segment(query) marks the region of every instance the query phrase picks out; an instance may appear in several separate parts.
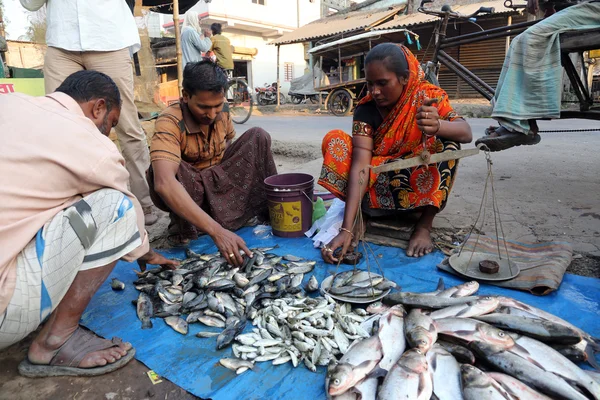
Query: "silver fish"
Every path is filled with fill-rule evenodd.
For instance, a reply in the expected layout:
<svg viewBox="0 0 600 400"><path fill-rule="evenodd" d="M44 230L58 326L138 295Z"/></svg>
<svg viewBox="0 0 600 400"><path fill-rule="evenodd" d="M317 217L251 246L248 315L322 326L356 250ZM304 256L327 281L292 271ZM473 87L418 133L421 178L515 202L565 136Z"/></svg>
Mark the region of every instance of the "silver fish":
<svg viewBox="0 0 600 400"><path fill-rule="evenodd" d="M506 391L517 399L538 400L551 400L551 398L540 393L531 388L520 381L508 375L502 373L492 372L488 372L487 375L493 379L501 385Z"/></svg>
<svg viewBox="0 0 600 400"><path fill-rule="evenodd" d="M150 319L153 314L153 306L150 298L143 292L139 294L137 301L136 306L137 315L142 323L142 329L149 329L153 327L152 322Z"/></svg>
<svg viewBox="0 0 600 400"><path fill-rule="evenodd" d="M379 368L389 371L398 361L406 349L406 342L404 334L404 316L400 317L395 314L390 312L379 320L379 327L378 336L381 342L383 356L379 364ZM403 307L401 306L393 306L396 307Z"/></svg>
<svg viewBox="0 0 600 400"><path fill-rule="evenodd" d="M496 381L484 372L474 366L465 364L461 366L461 374L463 386L464 400L513 400L512 396Z"/></svg>
<svg viewBox="0 0 600 400"><path fill-rule="evenodd" d="M179 317L174 316L170 316L165 318L164 321L174 330L179 333L185 335L188 333L188 325L186 321Z"/></svg>
<svg viewBox="0 0 600 400"><path fill-rule="evenodd" d="M463 399L461 387L461 372L459 364L455 358L441 346L436 343L429 351L426 356L428 364L432 374L433 382L433 391L439 400L459 400Z"/></svg>
<svg viewBox="0 0 600 400"><path fill-rule="evenodd" d="M219 360L219 363L223 366L233 371L236 371L242 368L254 369L254 363L248 361L235 358L224 358Z"/></svg>
<svg viewBox="0 0 600 400"><path fill-rule="evenodd" d="M387 295L383 300L384 303L389 305L402 304L406 306L421 308L428 308L439 309L459 304L463 304L471 301L475 301L480 298L475 296L470 296L459 298L450 298L425 295L407 292L395 292Z"/></svg>
<svg viewBox="0 0 600 400"><path fill-rule="evenodd" d="M319 289L319 283L317 279L314 275L311 275L311 276L305 287L305 290L308 292L313 292Z"/></svg>
<svg viewBox="0 0 600 400"><path fill-rule="evenodd" d="M196 337L203 338L208 338L217 336L220 334L217 332L205 332L201 331L196 334Z"/></svg>
<svg viewBox="0 0 600 400"><path fill-rule="evenodd" d="M211 316L205 315L202 316L197 319L201 323L207 326L223 328L225 328L225 322L220 319Z"/></svg>
<svg viewBox="0 0 600 400"><path fill-rule="evenodd" d="M423 354L417 349L411 349L404 353L398 363L393 366L386 376L378 392L378 400L412 399L417 400L429 400L433 392L433 385L431 375L428 369L427 361Z"/></svg>
<svg viewBox="0 0 600 400"><path fill-rule="evenodd" d="M125 284L121 281L116 278L112 278L111 284L111 288L116 291L124 290L125 286Z"/></svg>
<svg viewBox="0 0 600 400"><path fill-rule="evenodd" d="M415 308L410 311L405 322L405 333L407 340L411 347L418 348L425 355L437 339L438 332L433 320L428 316L423 313L420 309Z"/></svg>
<svg viewBox="0 0 600 400"><path fill-rule="evenodd" d="M486 296L473 302L447 307L430 313L430 317L434 320L451 317L472 318L490 313L498 307L499 303L499 298Z"/></svg>
<svg viewBox="0 0 600 400"><path fill-rule="evenodd" d="M470 296L477 292L479 288L479 283L475 281L469 281L471 282L466 282L462 284L440 291L436 296L441 297L448 297L459 298L463 297Z"/></svg>
<svg viewBox="0 0 600 400"><path fill-rule="evenodd" d="M499 328L523 334L546 343L575 344L579 343L582 339L580 333L576 330L566 325L547 320L543 320L536 318L531 318L523 316L499 313L494 313L475 317L475 319L491 324Z"/></svg>

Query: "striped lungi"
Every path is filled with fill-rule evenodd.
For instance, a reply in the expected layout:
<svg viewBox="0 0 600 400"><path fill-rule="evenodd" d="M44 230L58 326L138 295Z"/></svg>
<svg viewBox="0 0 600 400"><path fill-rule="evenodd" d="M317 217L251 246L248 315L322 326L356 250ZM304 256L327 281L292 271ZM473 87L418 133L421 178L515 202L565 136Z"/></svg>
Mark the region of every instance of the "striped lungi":
<svg viewBox="0 0 600 400"><path fill-rule="evenodd" d="M0 315L0 349L19 341L36 329L39 325L58 305L71 285L79 271L91 269L107 265L127 254L141 245L140 233L138 229L136 212L130 199L121 192L111 189L101 189L85 197L76 203L60 212L50 220L45 225L17 257L17 274L15 291L4 314Z"/></svg>

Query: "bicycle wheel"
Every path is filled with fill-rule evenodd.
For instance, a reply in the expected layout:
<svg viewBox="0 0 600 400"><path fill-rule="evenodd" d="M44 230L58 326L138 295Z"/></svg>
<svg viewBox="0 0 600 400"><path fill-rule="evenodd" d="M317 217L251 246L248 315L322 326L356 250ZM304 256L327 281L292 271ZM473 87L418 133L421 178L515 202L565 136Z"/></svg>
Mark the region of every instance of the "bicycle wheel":
<svg viewBox="0 0 600 400"><path fill-rule="evenodd" d="M229 107L230 114L234 123L241 124L245 123L250 118L253 107L253 100L247 84L244 79L234 78L228 82L228 88L227 86L226 96Z"/></svg>

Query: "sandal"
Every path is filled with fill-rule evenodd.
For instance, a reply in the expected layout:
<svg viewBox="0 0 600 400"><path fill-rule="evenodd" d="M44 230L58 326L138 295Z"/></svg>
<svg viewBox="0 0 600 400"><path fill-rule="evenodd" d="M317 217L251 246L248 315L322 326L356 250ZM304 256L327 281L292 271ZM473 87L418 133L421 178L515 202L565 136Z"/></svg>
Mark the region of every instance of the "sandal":
<svg viewBox="0 0 600 400"><path fill-rule="evenodd" d="M486 136L478 139L475 143L476 146L483 144L488 147L491 152L495 152L522 145L533 145L537 144L541 141L541 137L536 133L525 134L508 131L506 128L500 129L490 129L494 127L489 127L485 132ZM493 133L499 134L497 136L489 136Z"/></svg>
<svg viewBox="0 0 600 400"><path fill-rule="evenodd" d="M188 224L184 224L179 217L174 214L170 214L171 222L168 228L167 242L170 247L187 247L191 241L196 239L199 235L197 233L190 230L186 231L183 225L190 225Z"/></svg>
<svg viewBox="0 0 600 400"><path fill-rule="evenodd" d="M23 376L32 378L41 377L72 376L96 376L105 374L116 370L126 365L135 356L135 349L133 348L128 351L126 355L112 363L102 366L90 368L79 368L78 366L83 359L87 354L117 346L122 343L122 339L114 337L110 340L103 339L97 336L92 332L82 328L78 327L71 337L61 346L48 365L32 364L27 357L18 366L19 373Z"/></svg>

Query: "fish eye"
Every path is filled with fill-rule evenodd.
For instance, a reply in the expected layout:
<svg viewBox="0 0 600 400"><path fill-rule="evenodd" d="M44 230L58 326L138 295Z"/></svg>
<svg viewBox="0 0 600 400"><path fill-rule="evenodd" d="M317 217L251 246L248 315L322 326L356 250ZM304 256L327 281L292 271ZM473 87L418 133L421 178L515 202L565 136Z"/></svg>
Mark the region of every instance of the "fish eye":
<svg viewBox="0 0 600 400"><path fill-rule="evenodd" d="M336 386L340 384L340 380L339 379L335 379L334 381L334 385L336 385Z"/></svg>
<svg viewBox="0 0 600 400"><path fill-rule="evenodd" d="M498 331L498 336L503 337L505 336L505 333L501 331L499 333Z"/></svg>

